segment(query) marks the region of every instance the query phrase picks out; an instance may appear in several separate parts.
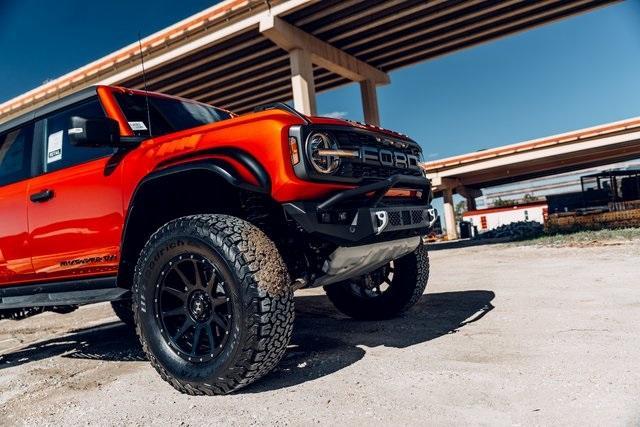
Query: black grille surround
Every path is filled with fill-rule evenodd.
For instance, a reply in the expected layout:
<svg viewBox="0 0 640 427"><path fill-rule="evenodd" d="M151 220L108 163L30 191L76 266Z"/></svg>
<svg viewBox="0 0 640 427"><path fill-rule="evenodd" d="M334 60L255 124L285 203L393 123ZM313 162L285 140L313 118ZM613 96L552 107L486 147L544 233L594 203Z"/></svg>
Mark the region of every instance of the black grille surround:
<svg viewBox="0 0 640 427"><path fill-rule="evenodd" d="M325 125L299 125L290 127L289 136L296 138L301 159L299 163L294 166L294 171L299 178L312 181L324 181L354 184L360 184L388 178L394 175L421 177L423 173L418 164L422 158L422 152L420 147L416 142L406 138L391 136L387 133L374 131L353 126ZM321 132L329 134L335 142L338 149L345 150L354 150L359 152L358 157L341 159L339 168L333 174L322 174L317 172L310 163L307 153L307 139L315 132ZM395 155L404 158L407 162L394 162ZM374 160L377 155L386 160L386 164Z"/></svg>

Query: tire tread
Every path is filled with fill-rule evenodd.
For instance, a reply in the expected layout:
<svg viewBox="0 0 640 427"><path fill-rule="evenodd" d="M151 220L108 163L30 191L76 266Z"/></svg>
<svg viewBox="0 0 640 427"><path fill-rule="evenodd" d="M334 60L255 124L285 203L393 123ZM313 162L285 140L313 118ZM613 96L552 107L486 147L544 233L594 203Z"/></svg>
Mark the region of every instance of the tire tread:
<svg viewBox="0 0 640 427"><path fill-rule="evenodd" d="M179 218L168 223L154 233L141 253L135 269L134 290L134 312L136 319L136 330L149 361L162 378L182 393L193 395L214 395L230 393L255 381L273 369L283 357L292 334L294 317L293 296L290 286L289 276L283 261L275 246L262 231L242 219L226 215L203 214ZM227 369L223 376L217 377L214 383L194 383L174 378L161 364L146 344L140 325L138 308L142 271L155 245L165 236L179 230L188 230L207 240L221 251L235 274L245 298L248 316L246 320L247 326L245 345L233 365Z"/></svg>

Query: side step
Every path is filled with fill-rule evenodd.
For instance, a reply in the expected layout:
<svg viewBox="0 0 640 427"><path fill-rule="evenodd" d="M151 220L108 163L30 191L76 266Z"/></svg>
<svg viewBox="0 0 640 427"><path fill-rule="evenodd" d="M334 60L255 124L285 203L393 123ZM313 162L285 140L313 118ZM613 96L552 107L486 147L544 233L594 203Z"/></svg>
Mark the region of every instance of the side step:
<svg viewBox="0 0 640 427"><path fill-rule="evenodd" d="M0 289L0 310L7 309L77 305L82 305L124 299L129 296L130 291L116 286L116 277L77 281L30 285L19 285Z"/></svg>

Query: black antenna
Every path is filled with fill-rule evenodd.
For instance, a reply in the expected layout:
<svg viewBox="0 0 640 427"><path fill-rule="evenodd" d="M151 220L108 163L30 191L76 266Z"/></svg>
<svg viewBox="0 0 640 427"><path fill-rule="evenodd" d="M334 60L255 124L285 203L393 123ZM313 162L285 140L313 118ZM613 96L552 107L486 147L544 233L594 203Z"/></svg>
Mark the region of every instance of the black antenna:
<svg viewBox="0 0 640 427"><path fill-rule="evenodd" d="M152 132L152 128L150 115L149 98L146 80L145 68L144 63L144 55L142 50L141 37L139 32L138 36L140 55L142 70L143 83L145 92L146 109L147 115L148 124L149 132L149 136L151 137L153 136Z"/></svg>

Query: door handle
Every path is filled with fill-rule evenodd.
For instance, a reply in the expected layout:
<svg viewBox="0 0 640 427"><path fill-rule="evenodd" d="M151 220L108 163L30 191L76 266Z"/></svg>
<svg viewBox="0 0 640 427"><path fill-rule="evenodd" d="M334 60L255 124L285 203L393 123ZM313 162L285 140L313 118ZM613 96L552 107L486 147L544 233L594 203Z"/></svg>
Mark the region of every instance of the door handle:
<svg viewBox="0 0 640 427"><path fill-rule="evenodd" d="M30 196L30 200L35 203L39 203L47 201L54 197L54 193L53 190L46 189L36 193L35 193Z"/></svg>

